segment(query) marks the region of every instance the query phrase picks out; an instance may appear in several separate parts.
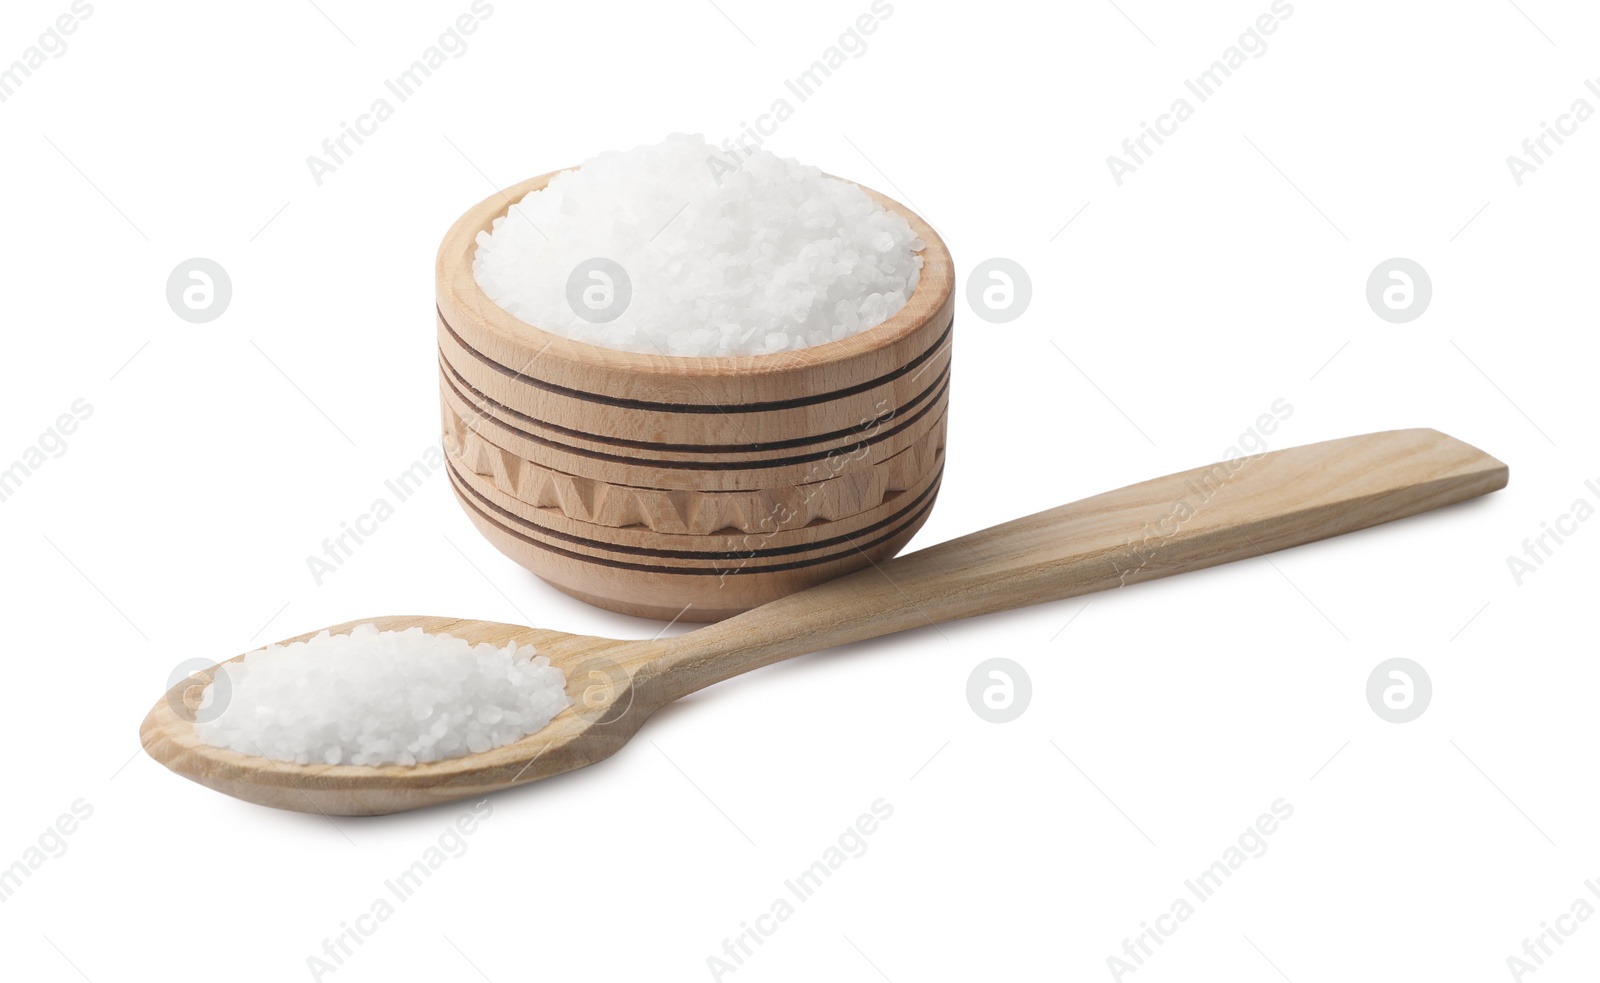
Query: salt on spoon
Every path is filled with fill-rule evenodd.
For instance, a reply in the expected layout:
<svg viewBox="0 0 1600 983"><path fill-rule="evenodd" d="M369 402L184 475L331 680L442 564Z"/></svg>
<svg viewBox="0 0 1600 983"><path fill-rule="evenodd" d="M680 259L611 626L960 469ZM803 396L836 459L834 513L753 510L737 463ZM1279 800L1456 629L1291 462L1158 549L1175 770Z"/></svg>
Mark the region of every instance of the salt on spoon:
<svg viewBox="0 0 1600 983"><path fill-rule="evenodd" d="M380 631L372 624L361 624L346 634L320 633L305 641L270 646L219 667L217 677L203 689L196 712L195 736L213 746L296 764L413 765L500 748L540 729L571 702L565 691L565 676L530 645L474 645L448 634L429 634L417 626L401 631Z"/></svg>

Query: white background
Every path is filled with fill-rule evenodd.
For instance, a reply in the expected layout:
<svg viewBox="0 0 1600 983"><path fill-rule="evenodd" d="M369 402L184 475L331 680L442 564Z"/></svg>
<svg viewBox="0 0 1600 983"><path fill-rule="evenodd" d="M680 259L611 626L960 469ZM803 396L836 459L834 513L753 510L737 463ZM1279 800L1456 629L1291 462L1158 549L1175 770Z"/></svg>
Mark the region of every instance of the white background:
<svg viewBox="0 0 1600 983"><path fill-rule="evenodd" d="M1506 561L1600 483L1593 433L1598 119L1589 121L1518 187L1505 161L1600 78L1600 13L1579 2L1299 3L1253 58L1120 188L1105 163L1268 8L1269 2L898 3L873 36L773 137L768 146L908 201L938 227L965 274L987 257L1011 257L1032 273L1033 306L1007 326L959 312L948 470L920 546L1158 474L1214 461L1279 397L1294 407L1273 448L1395 427L1436 426L1508 462L1511 487L1487 499L1271 558L805 657L720 685L660 714L616 757L585 771L492 798L493 816L328 979L713 978L708 961L880 797L894 815L727 980L1110 979L1107 961L1279 797L1294 816L1130 978L1159 980L1507 979L1507 959L1597 878L1593 600L1600 522L1589 521L1518 585ZM290 980L456 820L461 808L339 822L239 803L173 776L138 751L137 724L183 659L220 659L322 625L389 612L479 617L624 637L652 636L661 626L588 608L542 584L482 541L437 477L319 588L305 563L438 439L431 268L437 242L454 217L497 187L677 130L732 135L869 8L866 0L496 4L481 31L320 187L305 163L469 6L290 0L249 10L211 3L96 4L69 44L0 106L6 321L0 468L19 458L80 397L94 414L0 509L8 678L0 867L20 858L77 799L94 813L0 908L0 946L9 979ZM1366 703L1368 673L1393 655L1417 659L1433 678L1433 703L1414 723L1386 723ZM987 724L967 706L967 675L991 656L1017 659L1032 677L1033 701L1014 724ZM201 255L232 274L232 307L206 326L178 320L163 293L173 267ZM1400 255L1432 273L1433 304L1409 325L1379 320L1363 295L1370 271ZM1539 983L1592 978L1600 966L1600 918L1581 924L1537 973ZM21 54L68 3L10 0L0 14L0 65Z"/></svg>

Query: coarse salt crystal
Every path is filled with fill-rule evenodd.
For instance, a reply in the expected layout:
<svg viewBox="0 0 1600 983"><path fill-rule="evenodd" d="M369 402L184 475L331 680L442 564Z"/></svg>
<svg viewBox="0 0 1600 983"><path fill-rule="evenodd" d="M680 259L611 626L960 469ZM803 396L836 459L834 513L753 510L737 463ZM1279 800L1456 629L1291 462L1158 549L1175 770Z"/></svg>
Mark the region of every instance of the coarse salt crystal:
<svg viewBox="0 0 1600 983"><path fill-rule="evenodd" d="M429 634L418 628L382 632L368 623L343 636L323 631L307 641L271 646L224 665L202 694L194 732L202 742L242 753L301 764L412 765L501 747L540 729L569 704L563 673L530 646L473 644L446 634Z"/></svg>
<svg viewBox="0 0 1600 983"><path fill-rule="evenodd" d="M601 154L523 198L478 236L473 275L490 299L523 321L559 335L611 348L683 356L722 356L772 353L823 344L880 325L903 307L919 281L924 244L903 216L885 209L858 187L763 149L730 170L727 154L696 136L674 134L661 143Z"/></svg>

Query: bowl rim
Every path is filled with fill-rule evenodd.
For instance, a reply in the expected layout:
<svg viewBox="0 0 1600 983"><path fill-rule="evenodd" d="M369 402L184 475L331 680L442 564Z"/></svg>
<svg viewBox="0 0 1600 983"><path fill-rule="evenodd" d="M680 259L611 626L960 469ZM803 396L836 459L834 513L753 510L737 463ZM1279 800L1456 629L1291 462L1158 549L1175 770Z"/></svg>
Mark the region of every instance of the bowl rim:
<svg viewBox="0 0 1600 983"><path fill-rule="evenodd" d="M498 305L483 291L472 271L478 232L491 230L494 223L530 193L544 188L556 175L579 169L573 167L541 174L498 191L473 205L451 225L440 245L436 261L436 289L442 320L453 326L447 310L458 310L500 341L537 353L530 362L552 355L559 361L647 377L722 376L774 376L846 362L890 347L916 334L947 307L954 290L954 265L945 242L921 216L898 201L871 188L825 172L825 176L853 184L885 208L905 218L924 246L918 285L899 311L878 325L845 338L801 349L756 355L682 356L616 349L570 338L528 323Z"/></svg>

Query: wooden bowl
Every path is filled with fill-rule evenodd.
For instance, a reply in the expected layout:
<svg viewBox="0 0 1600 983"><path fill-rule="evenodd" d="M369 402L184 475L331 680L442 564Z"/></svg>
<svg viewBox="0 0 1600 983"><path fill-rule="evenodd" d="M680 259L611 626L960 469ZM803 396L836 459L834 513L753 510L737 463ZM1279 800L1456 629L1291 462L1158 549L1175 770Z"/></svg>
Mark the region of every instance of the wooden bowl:
<svg viewBox="0 0 1600 983"><path fill-rule="evenodd" d="M702 622L720 619L893 555L911 539L932 510L942 469L953 321L953 269L948 250L929 225L904 206L867 188L863 191L907 220L925 244L920 282L904 307L881 325L842 340L793 352L737 357L680 357L614 350L572 340L523 322L490 300L471 274L477 236L526 195L545 186L556 171L490 196L463 215L445 235L436 261L437 318L444 441L451 484L472 522L496 547L558 589L607 609L648 617Z"/></svg>

